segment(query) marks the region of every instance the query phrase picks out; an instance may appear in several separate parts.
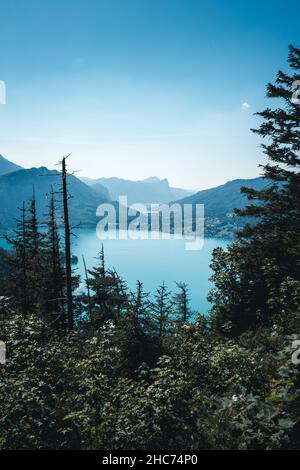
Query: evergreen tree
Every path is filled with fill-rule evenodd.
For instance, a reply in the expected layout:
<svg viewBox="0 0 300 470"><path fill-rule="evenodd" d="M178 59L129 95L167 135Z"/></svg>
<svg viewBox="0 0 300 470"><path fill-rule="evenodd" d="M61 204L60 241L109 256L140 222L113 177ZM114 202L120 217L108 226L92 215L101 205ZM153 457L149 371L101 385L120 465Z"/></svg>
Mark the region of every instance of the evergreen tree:
<svg viewBox="0 0 300 470"><path fill-rule="evenodd" d="M136 292L131 292L129 306L129 315L132 321L133 327L136 332L141 331L151 332L153 328L153 320L151 317L151 305L150 296L149 292L144 291L143 283L138 280L136 284Z"/></svg>
<svg viewBox="0 0 300 470"><path fill-rule="evenodd" d="M24 203L20 211L22 216L16 222L16 228L12 237L6 237L12 248L7 258L9 273L5 281L5 295L14 298L14 306L22 312L25 317L30 313L43 316L56 331L62 333L66 332L64 307L65 297L65 277L60 248L60 244L56 221L54 195L52 190L50 199L48 219L45 223L46 231L40 231L37 215L35 193L27 208Z"/></svg>
<svg viewBox="0 0 300 470"><path fill-rule="evenodd" d="M55 199L53 189L51 188L49 207L46 222L45 220L46 231L44 239L43 253L44 265L47 275L44 279L43 287L44 293L44 303L43 308L51 323L58 333L62 334L66 334L66 323L65 300L66 300L65 289L66 282L65 277L65 273L63 267L63 258L60 246L60 239L57 224Z"/></svg>
<svg viewBox="0 0 300 470"><path fill-rule="evenodd" d="M82 297L84 309L87 312L91 312L92 317L90 320L93 326L97 328L105 321L111 319L118 323L120 316L125 308L127 303L127 299L126 286L124 282L114 270L107 270L105 264L104 246L103 248L103 244L101 250L98 256L98 265L92 269L87 271L88 275L87 281L90 293L89 299L85 294Z"/></svg>
<svg viewBox="0 0 300 470"><path fill-rule="evenodd" d="M29 274L28 251L28 244L26 218L26 209L24 201L21 209L19 207L20 215L20 219L16 219L16 227L11 237L5 237L11 247L11 254L7 258L7 263L9 271L9 274L5 281L5 293L8 297L12 297L14 306L20 310L25 317L28 313L29 289L28 280Z"/></svg>
<svg viewBox="0 0 300 470"><path fill-rule="evenodd" d="M300 50L290 46L289 62L291 74L278 71L276 83L267 85L267 97L274 99L280 99L283 103L283 107L269 108L258 114L265 120L255 132L268 141L261 146L269 161L263 167L263 176L272 182L267 188L261 191L246 188L242 190L252 202L245 210L238 211L239 216L251 216L257 223L247 224L239 234L237 242L230 246L228 252L221 249L215 250L212 266L215 273L212 278L216 287L210 295L210 300L215 304L213 308L213 324L219 332L226 330L226 334L238 335L249 328L256 328L261 325L272 323L279 314L285 315L285 310L279 312L280 305L278 295L287 281L298 283L300 278L300 182L299 166L300 162L300 104L293 99L295 81L300 80ZM291 305L286 305L286 311L291 311ZM292 309L299 309L295 304Z"/></svg>
<svg viewBox="0 0 300 470"><path fill-rule="evenodd" d="M190 310L189 301L190 303L189 289L187 284L183 282L176 283L176 284L179 290L180 291L173 296L174 308L174 312L176 315L179 321L185 323L187 322L189 318L191 313Z"/></svg>
<svg viewBox="0 0 300 470"><path fill-rule="evenodd" d="M44 301L44 287L43 278L47 277L47 266L44 265L43 252L43 242L44 234L41 233L37 216L36 199L34 186L33 189L33 195L28 205L27 214L27 218L25 223L26 227L26 237L28 261L28 284L29 300L28 300L31 312L37 311Z"/></svg>
<svg viewBox="0 0 300 470"><path fill-rule="evenodd" d="M170 323L170 317L172 313L173 307L173 302L171 297L171 293L166 286L165 281L156 291L152 305L152 311L156 320L158 327L158 333L161 343L167 331L168 327Z"/></svg>
<svg viewBox="0 0 300 470"><path fill-rule="evenodd" d="M29 313L36 313L44 304L45 294L44 287L49 281L47 267L44 261L43 246L44 234L40 232L37 216L35 193L33 188L33 197L26 208L25 202L20 210L21 214L20 219L16 221L16 228L12 237L7 237L7 241L11 244L12 250L8 257L8 263L10 268L11 274L6 281L6 292L8 296L12 295L15 300L15 306L23 312L23 316Z"/></svg>
<svg viewBox="0 0 300 470"><path fill-rule="evenodd" d="M121 350L125 369L128 374L136 376L139 368L143 363L153 367L157 362L161 349L161 344L156 333L155 328L156 324L153 315L152 306L149 293L144 291L143 284L139 281L137 281L135 292L131 292L127 304L127 311L123 315L117 329L117 335Z"/></svg>
<svg viewBox="0 0 300 470"><path fill-rule="evenodd" d="M120 276L115 269L110 269L108 273L112 280L112 288L110 294L110 302L115 313L115 319L117 323L121 317L127 313L128 303L128 289L126 281L122 278Z"/></svg>

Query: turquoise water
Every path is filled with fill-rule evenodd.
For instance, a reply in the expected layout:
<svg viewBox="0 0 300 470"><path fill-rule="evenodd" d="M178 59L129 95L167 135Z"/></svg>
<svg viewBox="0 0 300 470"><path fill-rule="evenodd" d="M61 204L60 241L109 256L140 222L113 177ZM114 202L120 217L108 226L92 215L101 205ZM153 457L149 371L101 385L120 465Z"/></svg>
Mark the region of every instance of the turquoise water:
<svg viewBox="0 0 300 470"><path fill-rule="evenodd" d="M176 287L175 281L184 281L190 286L191 307L203 314L207 313L209 304L206 298L212 285L209 281L211 271L209 267L212 251L217 246L226 247L228 241L206 237L202 249L198 251L185 251L185 241L173 239L145 240L120 239L103 241L107 267L114 268L127 282L130 289L134 289L137 279L144 283L145 290L152 293L164 280L170 290L175 291ZM83 254L88 268L92 268L96 262L95 257L101 248L102 241L97 238L95 228L83 228L76 231L77 238L73 237L73 253L78 257L79 261L75 272L84 278L84 271L82 258ZM0 238L0 246L7 248L6 242Z"/></svg>
<svg viewBox="0 0 300 470"><path fill-rule="evenodd" d="M134 289L137 280L143 282L146 291L153 292L164 280L171 291L177 290L175 282L183 281L189 285L191 298L191 307L203 313L207 312L209 305L206 297L212 285L208 280L211 274L209 266L213 249L218 246L226 247L227 241L211 238L206 238L203 247L200 251L185 251L185 241L172 239L168 240L137 240L127 239L107 240L103 240L107 267L114 268L127 282L130 289ZM97 238L95 229L79 229L77 233L78 238L73 240L73 254L77 255L79 259L76 272L84 276L82 256L84 254L88 269L95 265L95 257L101 248L102 241Z"/></svg>

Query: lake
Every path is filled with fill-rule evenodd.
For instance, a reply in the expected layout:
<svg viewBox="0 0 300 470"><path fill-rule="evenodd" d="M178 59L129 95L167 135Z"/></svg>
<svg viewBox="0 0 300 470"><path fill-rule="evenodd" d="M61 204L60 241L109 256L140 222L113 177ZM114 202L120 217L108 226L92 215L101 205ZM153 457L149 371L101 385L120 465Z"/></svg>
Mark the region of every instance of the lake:
<svg viewBox="0 0 300 470"><path fill-rule="evenodd" d="M209 266L213 249L219 246L226 248L228 241L206 237L202 249L198 251L185 251L185 240L172 239L146 240L119 239L103 241L106 261L106 267L115 268L119 275L126 280L130 289L134 289L137 280L143 281L145 290L152 293L164 280L171 291L176 290L176 281L186 282L189 286L191 298L191 307L204 314L208 312L209 304L206 298L212 285L208 280L211 274ZM77 272L84 278L84 271L82 255L84 255L88 269L96 264L95 257L101 248L102 241L97 238L95 229L89 228L82 228L76 232L78 238L73 238L73 252L78 258Z"/></svg>
<svg viewBox="0 0 300 470"><path fill-rule="evenodd" d="M145 290L153 293L158 286L164 281L172 292L176 290L176 282L186 282L190 289L191 307L201 313L206 314L209 308L209 304L206 298L212 284L208 281L211 274L210 264L213 249L219 246L226 248L228 241L214 238L206 238L200 251L185 251L185 240L171 239L148 240L142 239L135 240L130 239L103 240L107 268L115 268L119 275L126 280L129 287L133 291L138 280L144 283ZM73 247L72 253L77 256L79 261L74 270L84 280L84 270L82 256L83 254L88 268L92 268L96 263L95 257L101 248L102 240L97 238L95 228L81 228L76 231L77 238L73 237L72 241ZM8 248L7 243L0 238L0 246Z"/></svg>

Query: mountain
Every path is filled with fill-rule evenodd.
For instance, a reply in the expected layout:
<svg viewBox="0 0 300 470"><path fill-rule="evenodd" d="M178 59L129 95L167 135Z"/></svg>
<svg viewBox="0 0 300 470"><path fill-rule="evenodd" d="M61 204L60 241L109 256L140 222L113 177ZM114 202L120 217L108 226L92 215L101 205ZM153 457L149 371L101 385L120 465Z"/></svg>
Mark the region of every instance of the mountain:
<svg viewBox="0 0 300 470"><path fill-rule="evenodd" d="M38 216L41 220L48 209L49 199L49 195L52 185L56 193L59 189L60 185L60 175L58 171L42 167L38 168L24 169L0 176L0 199L2 203L0 209L0 229L5 230L13 227L14 223L14 219L19 217L18 207L22 207L23 201L26 202L32 197L34 187L36 196ZM99 219L96 216L96 209L99 204L107 201L104 187L102 194L91 187L88 186L74 176L69 174L68 181L68 186L71 197L69 201L71 224L76 225L82 222L82 225L95 225ZM61 208L61 196L57 193L58 206Z"/></svg>
<svg viewBox="0 0 300 470"><path fill-rule="evenodd" d="M184 189L175 187L171 187L172 200L182 199L183 198L188 197L193 194L195 193L195 191L189 190Z"/></svg>
<svg viewBox="0 0 300 470"><path fill-rule="evenodd" d="M252 179L238 179L230 181L220 186L200 191L193 195L176 201L180 204L204 204L205 220L205 231L207 236L217 236L222 237L231 236L245 223L245 219L235 216L234 213L234 208L243 209L249 202L246 195L240 193L241 187L245 186L253 189L260 190L270 184L270 181L260 177Z"/></svg>
<svg viewBox="0 0 300 470"><path fill-rule="evenodd" d="M192 194L194 192L182 189L170 187L167 179L160 179L156 177L152 177L139 181L134 181L122 179L115 177L110 178L102 178L95 180L88 178L81 178L85 183L93 187L99 183L109 191L110 199L116 201L119 197L123 195L127 196L128 204L139 203L147 204L154 203L168 203L173 200L181 198Z"/></svg>
<svg viewBox="0 0 300 470"><path fill-rule="evenodd" d="M101 195L102 197L105 201L109 201L111 199L110 196L109 192L106 187L100 184L101 183L97 183L92 185L91 184L92 189L97 192L97 194Z"/></svg>
<svg viewBox="0 0 300 470"><path fill-rule="evenodd" d="M0 176L22 169L22 167L16 164L11 162L5 158L1 155L0 156Z"/></svg>

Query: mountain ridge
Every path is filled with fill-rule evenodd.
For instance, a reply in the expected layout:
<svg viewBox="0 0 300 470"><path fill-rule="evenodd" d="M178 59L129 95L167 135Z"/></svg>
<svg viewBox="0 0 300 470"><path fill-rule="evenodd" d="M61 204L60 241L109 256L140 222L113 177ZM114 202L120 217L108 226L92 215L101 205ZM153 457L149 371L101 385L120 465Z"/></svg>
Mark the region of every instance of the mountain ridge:
<svg viewBox="0 0 300 470"><path fill-rule="evenodd" d="M14 219L19 217L18 208L22 206L23 202L27 203L32 197L34 187L35 191L38 217L42 220L48 209L49 197L52 185L57 196L59 210L62 205L58 194L60 173L56 170L50 170L45 167L33 168L27 169L23 169L0 176L0 197L2 204L0 207L0 229L3 230L11 229L14 225ZM76 225L80 223L84 225L89 225L96 224L97 220L96 215L96 208L102 203L108 201L105 197L90 187L85 184L73 175L68 175L68 186L71 197L69 201L71 220L72 225Z"/></svg>
<svg viewBox="0 0 300 470"><path fill-rule="evenodd" d="M12 162L7 159L1 154L0 155L0 176L2 176L18 170L23 169L22 167Z"/></svg>
<svg viewBox="0 0 300 470"><path fill-rule="evenodd" d="M246 221L245 219L234 215L234 209L243 209L249 202L246 195L240 192L242 186L249 187L260 191L270 184L271 181L259 176L251 179L235 179L227 182L222 185L200 191L188 197L174 201L182 205L187 204L204 204L205 220L205 232L207 236L228 237L232 237L242 226Z"/></svg>
<svg viewBox="0 0 300 470"><path fill-rule="evenodd" d="M108 190L111 200L118 201L119 196L126 195L128 200L129 205L136 203L150 204L151 203L168 203L174 199L176 199L193 194L193 191L186 190L181 188L174 188L169 185L168 178L161 179L155 176L152 176L143 180L129 180L116 177L92 179L90 178L82 177L81 180L90 186L94 186L96 184L100 184Z"/></svg>

